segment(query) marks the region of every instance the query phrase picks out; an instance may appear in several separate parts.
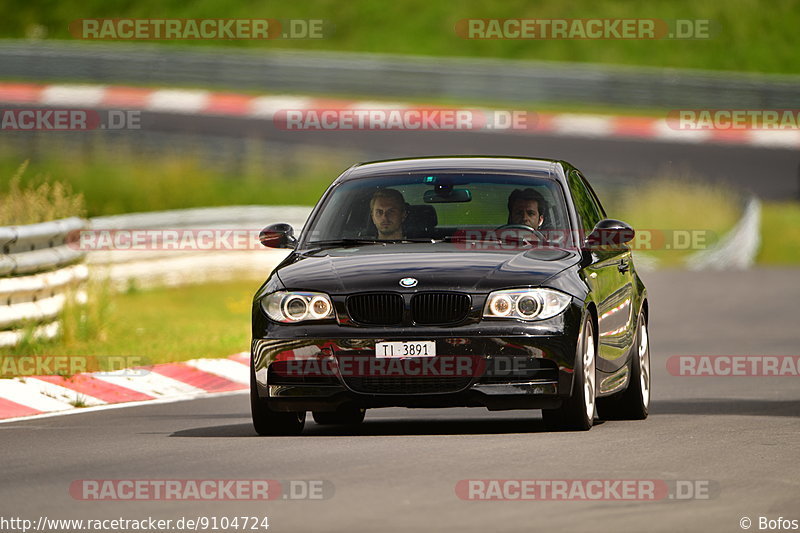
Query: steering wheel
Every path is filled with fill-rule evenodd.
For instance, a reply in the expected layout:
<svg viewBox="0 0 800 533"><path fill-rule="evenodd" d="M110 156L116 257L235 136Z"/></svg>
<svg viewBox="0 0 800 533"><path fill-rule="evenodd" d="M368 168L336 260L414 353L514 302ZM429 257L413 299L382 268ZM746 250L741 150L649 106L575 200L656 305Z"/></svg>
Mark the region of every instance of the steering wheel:
<svg viewBox="0 0 800 533"><path fill-rule="evenodd" d="M538 241L543 242L547 242L546 237L539 231L530 226L523 224L506 224L496 228L495 232L507 229L517 229L529 231L535 235Z"/></svg>

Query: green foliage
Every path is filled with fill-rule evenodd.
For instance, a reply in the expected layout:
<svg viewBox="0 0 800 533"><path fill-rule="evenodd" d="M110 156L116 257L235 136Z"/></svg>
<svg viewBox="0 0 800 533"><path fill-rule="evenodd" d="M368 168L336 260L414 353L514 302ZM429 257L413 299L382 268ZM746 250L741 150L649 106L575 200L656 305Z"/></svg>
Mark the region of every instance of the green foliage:
<svg viewBox="0 0 800 533"><path fill-rule="evenodd" d="M181 45L304 49L569 61L779 73L799 73L800 64L797 60L797 28L800 23L800 11L796 0L731 0L723 2L697 2L693 0L620 1L616 0L537 0L431 2L427 0L356 0L345 2L330 0L307 0L303 2L263 2L254 0L185 2L178 0L140 0L112 5L101 0L69 1L46 0L35 3L11 0L0 20L0 35L5 37L73 39L68 30L69 23L80 18L118 17L147 18L219 18L324 19L333 25L334 31L324 39L297 39L206 41L177 41ZM469 18L589 18L702 19L712 21L712 38L691 40L588 40L567 39L545 40L466 40L457 36L454 29L457 21Z"/></svg>
<svg viewBox="0 0 800 533"><path fill-rule="evenodd" d="M626 221L638 231L650 231L653 236L652 242L656 243L652 250L636 252L657 258L661 266L681 266L687 256L699 250L674 247L674 231L701 232L705 237L703 246L710 246L735 225L741 215L740 201L729 187L683 176L660 176L660 177L623 189L609 196L601 196L609 216ZM672 249L665 249L664 244L672 245Z"/></svg>
<svg viewBox="0 0 800 533"><path fill-rule="evenodd" d="M800 205L796 202L764 202L762 208L762 224L761 228L762 242L761 248L757 259L759 263L773 265L796 265L800 263Z"/></svg>
<svg viewBox="0 0 800 533"><path fill-rule="evenodd" d="M69 292L61 316L61 326L58 341L67 345L96 340L105 340L107 336L107 321L113 310L113 294L109 280L97 278L90 279L85 289L86 300L82 302L78 299L75 291Z"/></svg>
<svg viewBox="0 0 800 533"><path fill-rule="evenodd" d="M23 178L30 162L26 161L13 173L6 190L0 189L0 225L15 225L30 224L74 216L83 216L85 212L83 195L79 193L73 193L70 185L60 181L50 181L50 175L38 174L31 178Z"/></svg>
<svg viewBox="0 0 800 533"><path fill-rule="evenodd" d="M222 357L249 349L249 330L251 300L260 281L239 281L235 282L165 289L140 290L134 293L108 293L108 285L101 284L90 289L88 303L84 306L70 307L65 313L62 332L56 339L32 341L16 347L0 349L0 355L56 355L95 356L102 362L104 356L136 356L148 364L184 360L203 357Z"/></svg>
<svg viewBox="0 0 800 533"><path fill-rule="evenodd" d="M52 150L45 156L31 161L30 166L39 173L32 179L18 171L5 193L0 183L0 198L7 197L0 205L0 223L27 223L77 214L92 216L198 207L232 205L313 205L347 163L321 159L295 168L264 168L250 169L243 175L203 166L199 158L184 154L149 157L106 151L84 158L79 155ZM16 156L0 152L0 175L17 167ZM58 182L41 181L48 175L58 176ZM72 195L71 190L81 191L79 195Z"/></svg>

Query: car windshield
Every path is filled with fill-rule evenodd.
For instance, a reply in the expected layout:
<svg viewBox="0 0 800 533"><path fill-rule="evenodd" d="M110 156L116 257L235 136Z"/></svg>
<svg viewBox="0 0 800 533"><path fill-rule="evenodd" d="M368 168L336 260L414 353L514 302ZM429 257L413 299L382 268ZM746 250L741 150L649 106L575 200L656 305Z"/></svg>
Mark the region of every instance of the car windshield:
<svg viewBox="0 0 800 533"><path fill-rule="evenodd" d="M307 246L361 244L373 242L395 243L473 240L512 240L518 243L562 247L571 247L570 227L562 189L555 180L546 176L505 174L432 172L425 173L382 176L353 179L342 183L330 191L322 201L321 207L304 231L300 241Z"/></svg>

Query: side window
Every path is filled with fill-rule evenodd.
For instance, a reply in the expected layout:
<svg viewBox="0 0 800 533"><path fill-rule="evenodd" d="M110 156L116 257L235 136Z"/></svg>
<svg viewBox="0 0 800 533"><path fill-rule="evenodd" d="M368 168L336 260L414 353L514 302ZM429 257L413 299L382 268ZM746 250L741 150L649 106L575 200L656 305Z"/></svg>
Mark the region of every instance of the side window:
<svg viewBox="0 0 800 533"><path fill-rule="evenodd" d="M600 201L599 198L594 190L582 174L579 174L585 186L589 192L592 200L597 209L601 216L601 220L607 218L607 214Z"/></svg>
<svg viewBox="0 0 800 533"><path fill-rule="evenodd" d="M587 233L591 231L599 221L603 219L604 217L602 208L596 200L593 193L577 170L571 170L568 175L568 181L574 204L582 227Z"/></svg>

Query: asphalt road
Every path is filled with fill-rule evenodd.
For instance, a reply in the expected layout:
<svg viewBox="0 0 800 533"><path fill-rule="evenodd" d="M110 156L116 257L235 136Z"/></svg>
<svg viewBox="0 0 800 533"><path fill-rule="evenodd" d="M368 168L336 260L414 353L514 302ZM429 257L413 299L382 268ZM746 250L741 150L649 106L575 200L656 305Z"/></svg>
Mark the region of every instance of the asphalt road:
<svg viewBox="0 0 800 533"><path fill-rule="evenodd" d="M740 518L749 517L757 531L759 517L800 519L800 445L800 391L796 377L679 377L668 374L665 362L673 354L793 355L800 349L796 304L800 297L799 270L759 270L741 273L654 272L645 275L652 303L651 329L654 393L651 416L646 421L604 422L586 433L546 432L537 411L490 413L482 409L426 410L389 409L369 411L364 425L354 434L309 423L301 437L258 438L251 429L246 394L1 424L0 517L101 519L118 517L176 519L181 516L269 516L270 531L721 531L740 531ZM253 502L79 501L70 497L69 486L76 479L241 479L326 480L327 500ZM637 479L709 481L711 499L645 501L463 501L454 492L459 479Z"/></svg>

